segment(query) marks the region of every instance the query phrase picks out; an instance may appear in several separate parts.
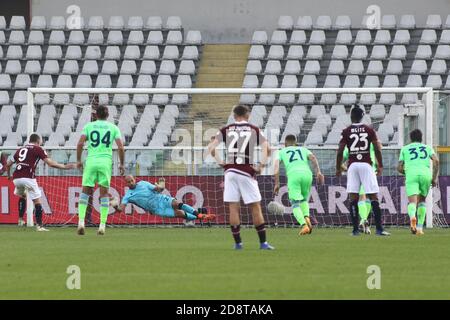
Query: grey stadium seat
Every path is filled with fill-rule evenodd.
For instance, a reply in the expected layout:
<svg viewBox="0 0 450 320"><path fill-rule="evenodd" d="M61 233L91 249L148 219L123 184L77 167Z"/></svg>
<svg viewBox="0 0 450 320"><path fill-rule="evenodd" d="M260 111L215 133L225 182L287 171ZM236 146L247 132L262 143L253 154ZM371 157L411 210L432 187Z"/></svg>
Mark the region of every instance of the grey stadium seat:
<svg viewBox="0 0 450 320"><path fill-rule="evenodd" d="M363 64L361 60L350 60L347 70L347 74L357 74L355 75L361 74L365 71L364 70Z"/></svg>
<svg viewBox="0 0 450 320"><path fill-rule="evenodd" d="M403 70L402 60L389 60L386 70L386 74L402 74Z"/></svg>
<svg viewBox="0 0 450 320"><path fill-rule="evenodd" d="M144 36L142 31L138 30L132 30L131 32L130 30L129 36L127 42L128 45L139 45L144 43Z"/></svg>
<svg viewBox="0 0 450 320"><path fill-rule="evenodd" d="M42 59L42 53L41 46L35 45L31 45L29 46L28 46L26 54L26 59L33 60L33 59L38 60Z"/></svg>
<svg viewBox="0 0 450 320"><path fill-rule="evenodd" d="M165 47L162 58L165 59L170 60L174 60L179 58L179 51L177 46L171 46L169 45ZM187 46L185 49L186 50Z"/></svg>
<svg viewBox="0 0 450 320"><path fill-rule="evenodd" d="M109 32L107 40L107 44L110 45L122 45L123 43L123 39L122 32L119 30L113 30Z"/></svg>
<svg viewBox="0 0 450 320"><path fill-rule="evenodd" d="M43 71L41 71L45 74L58 75L60 71L59 68L59 64L57 60L46 60L44 64Z"/></svg>
<svg viewBox="0 0 450 320"><path fill-rule="evenodd" d="M79 73L79 69L78 62L75 60L66 60L64 63L62 73L65 74L77 75Z"/></svg>
<svg viewBox="0 0 450 320"><path fill-rule="evenodd" d="M52 30L61 30L65 29L66 25L66 22L64 17L62 16L52 16L50 22L49 28Z"/></svg>
<svg viewBox="0 0 450 320"><path fill-rule="evenodd" d="M330 29L332 24L331 17L329 16L323 15L317 17L314 27L318 29Z"/></svg>
<svg viewBox="0 0 450 320"><path fill-rule="evenodd" d="M364 45L355 45L352 52L351 57L352 60L358 59L366 59L368 55L368 51L366 46Z"/></svg>
<svg viewBox="0 0 450 320"><path fill-rule="evenodd" d="M425 60L414 60L411 66L410 73L411 74L423 74L427 73L427 64Z"/></svg>
<svg viewBox="0 0 450 320"><path fill-rule="evenodd" d="M269 44L279 44L283 45L287 43L287 36L285 31L283 30L275 30L276 31L273 31Z"/></svg>
<svg viewBox="0 0 450 320"><path fill-rule="evenodd" d="M74 30L70 32L70 33L68 41L68 44L75 45L79 45L84 44L85 41L83 32L79 30Z"/></svg>
<svg viewBox="0 0 450 320"><path fill-rule="evenodd" d="M284 55L284 51L282 46L280 45L271 45L269 51L267 58L270 59L279 60L283 59Z"/></svg>
<svg viewBox="0 0 450 320"><path fill-rule="evenodd" d="M344 74L345 70L343 61L339 60L331 60L329 66L328 70L328 74Z"/></svg>
<svg viewBox="0 0 450 320"><path fill-rule="evenodd" d="M145 59L152 60L156 60L160 58L160 54L158 46L146 46L145 49L144 53L142 58Z"/></svg>
<svg viewBox="0 0 450 320"><path fill-rule="evenodd" d="M68 46L67 49L65 57L66 60L81 60L82 56L82 51L80 46Z"/></svg>
<svg viewBox="0 0 450 320"><path fill-rule="evenodd" d="M350 29L351 27L351 20L349 16L345 15L343 16L337 16L335 22L335 23L333 26L334 29Z"/></svg>
<svg viewBox="0 0 450 320"><path fill-rule="evenodd" d="M181 45L183 41L183 37L181 32L177 30L171 30L173 31L169 31L168 36L167 34L166 44L169 45Z"/></svg>
<svg viewBox="0 0 450 320"><path fill-rule="evenodd" d="M102 16L92 16L89 18L88 25L88 29L91 30L102 30L104 27L104 22Z"/></svg>
<svg viewBox="0 0 450 320"><path fill-rule="evenodd" d="M333 50L332 55L332 59L336 59L340 60L347 59L348 55L348 49L346 45L336 45Z"/></svg>
<svg viewBox="0 0 450 320"><path fill-rule="evenodd" d="M254 31L252 38L252 44L259 44L263 45L267 44L268 40L267 32L265 31Z"/></svg>
<svg viewBox="0 0 450 320"><path fill-rule="evenodd" d="M182 28L182 24L181 19L179 16L169 16L167 19L166 24L166 28L170 30L177 30Z"/></svg>
<svg viewBox="0 0 450 320"><path fill-rule="evenodd" d="M300 16L297 20L297 21L294 27L295 29L299 29L308 30L312 29L312 20L311 16Z"/></svg>
<svg viewBox="0 0 450 320"><path fill-rule="evenodd" d="M109 20L108 27L108 29L115 30L120 30L124 28L124 21L122 16L111 16Z"/></svg>
<svg viewBox="0 0 450 320"><path fill-rule="evenodd" d="M403 45L394 45L392 48L390 56L390 59L394 59L405 60L406 58L407 50L406 52L406 47Z"/></svg>
<svg viewBox="0 0 450 320"><path fill-rule="evenodd" d="M371 35L369 30L358 30L357 34L356 35L355 42L353 43L360 45L365 45L370 44L372 40Z"/></svg>
<svg viewBox="0 0 450 320"><path fill-rule="evenodd" d="M321 45L325 44L325 40L326 40L325 34L323 30L313 30L310 37L309 42L309 44L314 45Z"/></svg>
<svg viewBox="0 0 450 320"><path fill-rule="evenodd" d="M435 89L439 89L441 88L443 84L442 79L440 75L429 75L426 82L425 87L431 87Z"/></svg>
<svg viewBox="0 0 450 320"><path fill-rule="evenodd" d="M25 43L25 39L24 32L20 30L12 30L9 37L9 44L23 44Z"/></svg>
<svg viewBox="0 0 450 320"><path fill-rule="evenodd" d="M323 51L321 46L316 45L313 45L309 46L306 56L306 59L319 60L321 60L323 56Z"/></svg>
<svg viewBox="0 0 450 320"><path fill-rule="evenodd" d="M352 40L353 40L352 35L350 30L339 30L339 31L337 35L335 43L338 44L347 44L345 45L351 44Z"/></svg>
<svg viewBox="0 0 450 320"><path fill-rule="evenodd" d="M432 65L431 63L430 73L433 74L445 74L447 70L447 66L445 60L433 60Z"/></svg>
<svg viewBox="0 0 450 320"><path fill-rule="evenodd" d="M431 45L419 45L416 52L415 59L430 59L432 55Z"/></svg>
<svg viewBox="0 0 450 320"><path fill-rule="evenodd" d="M259 60L249 60L247 63L247 65L245 73L248 74L259 74L262 72L262 68L261 64Z"/></svg>
<svg viewBox="0 0 450 320"><path fill-rule="evenodd" d="M51 32L50 37L48 41L48 44L51 45L61 45L65 44L65 39L64 32L60 30L54 30L52 31Z"/></svg>
<svg viewBox="0 0 450 320"><path fill-rule="evenodd" d="M320 66L319 61L313 60L307 60L303 72L305 74L319 74L320 72Z"/></svg>
<svg viewBox="0 0 450 320"><path fill-rule="evenodd" d="M185 74L194 75L195 73L195 65L193 61L191 60L185 60L181 61L178 72L180 74Z"/></svg>
<svg viewBox="0 0 450 320"><path fill-rule="evenodd" d="M197 30L189 30L186 36L185 42L183 43L190 45L201 45L202 43L202 39L201 32Z"/></svg>
<svg viewBox="0 0 450 320"><path fill-rule="evenodd" d="M48 59L62 59L62 50L60 46L49 46L47 50L46 57Z"/></svg>
<svg viewBox="0 0 450 320"><path fill-rule="evenodd" d="M6 55L6 58L9 59L21 59L23 56L23 52L21 46L14 45L10 45L8 48Z"/></svg>
<svg viewBox="0 0 450 320"><path fill-rule="evenodd" d="M121 74L135 74L137 73L137 69L136 62L133 60L124 60L122 63L120 71Z"/></svg>
<svg viewBox="0 0 450 320"><path fill-rule="evenodd" d="M143 20L141 16L132 16L130 17L129 17L126 28L130 30L140 30L143 28L144 24Z"/></svg>
<svg viewBox="0 0 450 320"><path fill-rule="evenodd" d="M138 46L136 45L126 46L125 52L123 58L127 60L136 60L140 58L140 51Z"/></svg>
<svg viewBox="0 0 450 320"><path fill-rule="evenodd" d="M292 17L290 16L280 16L278 20L278 29L285 30L292 30L293 28L294 22Z"/></svg>
<svg viewBox="0 0 450 320"><path fill-rule="evenodd" d="M184 60L198 60L198 50L196 46L186 46L185 48L184 46L183 55L180 57Z"/></svg>
<svg viewBox="0 0 450 320"><path fill-rule="evenodd" d="M395 15L390 15L383 15L381 20L381 24L382 28L387 29L395 29L397 24L396 25L396 20Z"/></svg>
<svg viewBox="0 0 450 320"><path fill-rule="evenodd" d="M140 74L156 74L156 67L155 62L150 60L146 60L141 63L140 72Z"/></svg>
<svg viewBox="0 0 450 320"><path fill-rule="evenodd" d="M284 74L300 74L301 69L300 64L298 60L288 60L286 63L284 71Z"/></svg>
<svg viewBox="0 0 450 320"><path fill-rule="evenodd" d="M265 74L280 74L281 72L281 65L279 61L277 60L269 60L266 65L265 72Z"/></svg>
<svg viewBox="0 0 450 320"><path fill-rule="evenodd" d="M175 64L173 61L174 60L163 60L161 63L159 70L159 74L167 74L171 75L176 73L176 69Z"/></svg>
<svg viewBox="0 0 450 320"><path fill-rule="evenodd" d="M434 56L434 59L446 59L446 60L450 59L450 45L439 45L436 50L436 52Z"/></svg>
<svg viewBox="0 0 450 320"><path fill-rule="evenodd" d="M387 57L387 51L386 46L382 45L375 45L374 47L373 45L371 56L370 58L374 60L379 60L388 58Z"/></svg>
<svg viewBox="0 0 450 320"><path fill-rule="evenodd" d="M289 48L286 58L288 59L292 59L299 60L303 58L303 54L304 54L302 46L298 45L290 45Z"/></svg>
<svg viewBox="0 0 450 320"><path fill-rule="evenodd" d="M367 69L367 74L379 75L383 73L383 65L381 61L379 60L373 60L369 62Z"/></svg>
<svg viewBox="0 0 450 320"><path fill-rule="evenodd" d="M28 44L43 45L44 43L44 35L42 31L40 30L33 30L31 31L30 31L28 39Z"/></svg>
<svg viewBox="0 0 450 320"><path fill-rule="evenodd" d="M162 28L162 20L160 16L149 16L146 22L145 28L151 30L161 30Z"/></svg>
<svg viewBox="0 0 450 320"><path fill-rule="evenodd" d="M291 35L289 43L292 45L299 44L306 44L306 34L304 30L294 30Z"/></svg>
<svg viewBox="0 0 450 320"><path fill-rule="evenodd" d="M443 30L441 34L441 36L439 40L439 43L442 44L450 44L450 30Z"/></svg>
<svg viewBox="0 0 450 320"><path fill-rule="evenodd" d="M35 75L37 75L41 73L41 66L39 61L35 60L30 60L26 62L24 73Z"/></svg>
<svg viewBox="0 0 450 320"><path fill-rule="evenodd" d="M437 42L437 35L435 30L430 29L426 29L424 30L423 30L419 43L422 44L433 44Z"/></svg>
<svg viewBox="0 0 450 320"><path fill-rule="evenodd" d="M82 71L81 73L83 74L96 75L100 72L99 71L98 65L96 60L85 60L83 64Z"/></svg>
<svg viewBox="0 0 450 320"><path fill-rule="evenodd" d="M121 55L119 46L107 46L104 55L104 59L107 60L119 60L121 59Z"/></svg>
<svg viewBox="0 0 450 320"><path fill-rule="evenodd" d="M25 30L26 28L25 20L23 16L12 16L12 19L11 17L9 28L13 30Z"/></svg>
<svg viewBox="0 0 450 320"><path fill-rule="evenodd" d="M116 61L112 60L107 60L105 61L104 61L101 72L103 74L107 74L111 75L119 73L118 72L118 67Z"/></svg>
<svg viewBox="0 0 450 320"><path fill-rule="evenodd" d="M98 45L103 44L104 40L103 33L101 30L91 30L88 37L87 43L91 45Z"/></svg>
<svg viewBox="0 0 450 320"><path fill-rule="evenodd" d="M378 30L377 32L373 43L376 44L388 44L391 42L391 38L390 34L388 30Z"/></svg>
<svg viewBox="0 0 450 320"><path fill-rule="evenodd" d="M396 44L409 44L410 40L410 34L408 30L397 30L394 37L393 43Z"/></svg>
<svg viewBox="0 0 450 320"><path fill-rule="evenodd" d="M415 19L414 15L402 15L398 26L401 29L414 29L416 26Z"/></svg>
<svg viewBox="0 0 450 320"><path fill-rule="evenodd" d="M248 58L251 59L261 60L264 59L265 55L264 47L261 45L252 45L250 49Z"/></svg>
<svg viewBox="0 0 450 320"><path fill-rule="evenodd" d="M101 58L101 50L99 46L88 46L86 49L84 57L85 59L94 60L100 60Z"/></svg>
<svg viewBox="0 0 450 320"><path fill-rule="evenodd" d="M45 30L46 28L46 20L44 16L33 16L31 21L30 28L32 30Z"/></svg>

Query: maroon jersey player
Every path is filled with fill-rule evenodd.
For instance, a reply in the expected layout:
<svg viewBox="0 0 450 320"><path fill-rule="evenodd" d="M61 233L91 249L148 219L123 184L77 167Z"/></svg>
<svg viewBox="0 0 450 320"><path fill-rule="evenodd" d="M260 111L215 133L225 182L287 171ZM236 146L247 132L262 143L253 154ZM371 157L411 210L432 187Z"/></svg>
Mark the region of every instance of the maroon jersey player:
<svg viewBox="0 0 450 320"><path fill-rule="evenodd" d="M224 202L228 203L230 212L230 223L232 232L235 242L235 249L242 249L242 243L240 235L240 203L241 197L245 204L249 206L252 214L254 224L259 237L261 249L275 249L267 243L266 238L265 223L260 204L261 196L256 176L266 164L270 150L268 142L258 127L253 125L248 122L250 111L249 107L244 105L239 105L234 107L233 111L235 122L220 129L209 146L209 150L219 163L224 169ZM226 147L226 156L224 160L220 159L216 151L217 146L223 142ZM262 150L262 155L261 164L257 165L255 159L256 159L255 148L259 146Z"/></svg>
<svg viewBox="0 0 450 320"><path fill-rule="evenodd" d="M353 235L359 235L359 225L358 202L360 188L363 187L371 202L375 218L376 228L376 234L385 236L390 234L383 230L380 206L378 199L379 188L377 179L372 167L372 161L370 155L370 145L374 144L375 155L378 165L377 174L381 175L383 168L381 150L381 145L374 130L361 122L365 113L360 107L356 106L351 109L351 125L343 130L336 161L336 175L341 176L343 157L343 152L346 146L349 151L349 156L347 174L347 190L350 200L350 216L353 226Z"/></svg>
<svg viewBox="0 0 450 320"><path fill-rule="evenodd" d="M23 226L24 224L23 218L26 208L26 200L27 194L34 203L37 228L37 231L49 231L43 227L42 218L41 192L35 177L36 167L39 161L42 160L51 167L62 169L74 169L76 164L67 164L69 165L60 164L49 158L46 152L41 146L42 141L39 135L35 134L32 134L29 139L29 143L18 149L14 155L13 160L9 160L6 166L7 168L8 176L10 179L10 168L15 163L16 167L12 177L15 188L14 192L19 198L19 225Z"/></svg>

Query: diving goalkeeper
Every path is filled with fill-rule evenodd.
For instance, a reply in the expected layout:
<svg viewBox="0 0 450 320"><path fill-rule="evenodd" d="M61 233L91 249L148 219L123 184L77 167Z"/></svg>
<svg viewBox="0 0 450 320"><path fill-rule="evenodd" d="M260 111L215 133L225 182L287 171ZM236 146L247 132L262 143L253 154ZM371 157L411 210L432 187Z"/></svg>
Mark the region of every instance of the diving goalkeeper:
<svg viewBox="0 0 450 320"><path fill-rule="evenodd" d="M113 206L116 211L123 211L129 202L151 213L162 217L175 218L183 218L187 220L192 220L199 219L205 221L209 221L215 218L215 214L209 214L206 212L206 208L200 208L196 210L192 207L170 196L160 193L165 189L164 184L164 179L160 179L156 185L150 183L146 181L142 181L136 182L136 180L131 174L125 177L126 184L129 188L122 200L120 205Z"/></svg>

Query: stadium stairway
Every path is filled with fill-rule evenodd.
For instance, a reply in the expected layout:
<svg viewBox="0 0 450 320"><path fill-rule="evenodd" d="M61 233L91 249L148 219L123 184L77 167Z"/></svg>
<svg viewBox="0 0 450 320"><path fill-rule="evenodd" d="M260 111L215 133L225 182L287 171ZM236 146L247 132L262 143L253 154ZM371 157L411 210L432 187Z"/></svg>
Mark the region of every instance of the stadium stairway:
<svg viewBox="0 0 450 320"><path fill-rule="evenodd" d="M195 83L195 88L240 88L242 86L250 45L244 44L223 45L221 44L208 44L203 46L201 60ZM191 133L191 137L194 139L193 129L195 121L202 120L203 137L206 130L213 128L217 129L225 125L227 122L233 106L239 103L240 95L224 95L220 96L202 95L193 95L190 110L187 116L179 119L178 128L182 128L187 130ZM164 172L175 172L179 174L185 174L187 169L185 165L177 165L170 161L166 161L164 167ZM194 141L201 141L201 137L196 137ZM202 145L206 145L208 141L204 141Z"/></svg>
<svg viewBox="0 0 450 320"><path fill-rule="evenodd" d="M245 72L250 45L232 45L212 44L204 46L200 65L196 81L196 88L241 88ZM226 123L232 107L239 102L239 95L226 95L213 97L206 95L196 95L192 97L192 101L189 119L197 119L205 121L204 125L204 129L215 127L219 128Z"/></svg>

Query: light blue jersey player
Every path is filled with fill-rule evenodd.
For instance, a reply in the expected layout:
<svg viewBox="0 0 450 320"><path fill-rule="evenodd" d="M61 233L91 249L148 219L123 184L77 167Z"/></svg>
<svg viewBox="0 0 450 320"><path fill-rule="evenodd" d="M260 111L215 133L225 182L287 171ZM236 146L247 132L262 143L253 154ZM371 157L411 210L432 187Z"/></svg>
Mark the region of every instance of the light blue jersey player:
<svg viewBox="0 0 450 320"><path fill-rule="evenodd" d="M155 185L145 181L136 182L135 178L131 174L125 177L126 184L129 188L122 200L121 204L115 207L116 211L123 211L128 204L133 204L141 208L150 213L164 217L173 218L183 218L187 220L196 220L194 219L210 220L214 219L214 214L207 214L205 207L196 210L192 207L170 196L161 193L165 187L160 185L164 183L164 179L160 179L159 184Z"/></svg>

